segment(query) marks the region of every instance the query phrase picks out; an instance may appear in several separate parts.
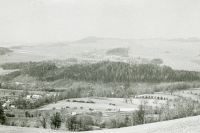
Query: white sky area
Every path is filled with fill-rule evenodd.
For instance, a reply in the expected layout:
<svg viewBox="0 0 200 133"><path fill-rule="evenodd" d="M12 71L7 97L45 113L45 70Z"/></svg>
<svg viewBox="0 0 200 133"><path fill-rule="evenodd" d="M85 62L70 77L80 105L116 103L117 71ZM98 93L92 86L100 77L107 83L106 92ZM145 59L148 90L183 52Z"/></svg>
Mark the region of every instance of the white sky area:
<svg viewBox="0 0 200 133"><path fill-rule="evenodd" d="M71 41L91 36L110 38L135 39L148 38L179 38L200 37L200 0L0 0L0 42L27 42L31 43L42 42L48 42Z"/></svg>

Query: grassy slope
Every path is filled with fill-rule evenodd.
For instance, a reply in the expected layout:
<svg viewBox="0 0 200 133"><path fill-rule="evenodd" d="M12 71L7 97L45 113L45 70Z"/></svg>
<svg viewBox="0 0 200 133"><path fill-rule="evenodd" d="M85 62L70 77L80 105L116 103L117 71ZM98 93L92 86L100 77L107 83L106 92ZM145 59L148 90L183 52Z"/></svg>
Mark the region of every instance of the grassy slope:
<svg viewBox="0 0 200 133"><path fill-rule="evenodd" d="M161 122L154 123L136 126L123 128L116 129L112 129L96 131L90 131L85 133L108 133L106 132L113 133L154 133L199 133L200 131L200 116L194 116L196 117L191 117L174 120ZM62 130L57 131L53 130L49 130L33 128L12 127L6 126L0 126L0 132L3 133L59 133L70 132L68 131L60 131Z"/></svg>

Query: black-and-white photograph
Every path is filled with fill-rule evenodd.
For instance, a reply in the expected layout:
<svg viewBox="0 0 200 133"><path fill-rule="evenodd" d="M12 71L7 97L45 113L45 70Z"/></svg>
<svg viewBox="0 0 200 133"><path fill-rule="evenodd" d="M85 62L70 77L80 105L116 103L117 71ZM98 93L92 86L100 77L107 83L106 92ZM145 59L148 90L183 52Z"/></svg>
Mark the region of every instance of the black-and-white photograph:
<svg viewBox="0 0 200 133"><path fill-rule="evenodd" d="M0 133L114 133L200 133L200 0L0 0Z"/></svg>

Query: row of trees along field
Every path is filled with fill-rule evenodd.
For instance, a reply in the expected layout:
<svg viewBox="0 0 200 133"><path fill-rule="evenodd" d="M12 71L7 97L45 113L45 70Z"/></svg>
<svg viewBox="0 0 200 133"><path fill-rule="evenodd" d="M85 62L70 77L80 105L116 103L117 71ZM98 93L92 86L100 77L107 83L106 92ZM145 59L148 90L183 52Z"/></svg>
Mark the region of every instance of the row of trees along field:
<svg viewBox="0 0 200 133"><path fill-rule="evenodd" d="M200 73L194 71L174 70L167 66L161 66L153 64L132 64L120 62L113 62L105 61L92 64L77 64L69 66L57 68L55 64L50 62L38 62L16 63L7 63L0 66L4 69L20 69L21 73L17 72L12 73L1 77L4 79L10 79L9 76L13 77L22 74L31 76L36 77L40 80L48 81L52 81L60 79L72 79L78 81L84 81L105 83L116 82L143 82L154 83L167 82L190 81L196 81L200 79Z"/></svg>

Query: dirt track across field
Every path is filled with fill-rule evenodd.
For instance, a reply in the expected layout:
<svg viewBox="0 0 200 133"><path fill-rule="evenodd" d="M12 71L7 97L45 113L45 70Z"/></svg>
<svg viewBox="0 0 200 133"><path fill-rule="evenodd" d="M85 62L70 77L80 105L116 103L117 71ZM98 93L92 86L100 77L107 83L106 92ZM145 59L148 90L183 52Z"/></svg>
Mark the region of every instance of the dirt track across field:
<svg viewBox="0 0 200 133"><path fill-rule="evenodd" d="M154 123L142 125L130 127L115 129L111 129L95 131L84 132L87 133L200 133L200 116L194 116L196 117L191 117L173 120ZM16 127L4 126L0 126L0 133L67 133L65 132L69 133L69 131L53 130L47 129L29 128Z"/></svg>

